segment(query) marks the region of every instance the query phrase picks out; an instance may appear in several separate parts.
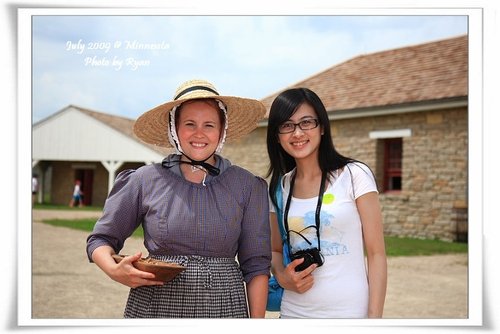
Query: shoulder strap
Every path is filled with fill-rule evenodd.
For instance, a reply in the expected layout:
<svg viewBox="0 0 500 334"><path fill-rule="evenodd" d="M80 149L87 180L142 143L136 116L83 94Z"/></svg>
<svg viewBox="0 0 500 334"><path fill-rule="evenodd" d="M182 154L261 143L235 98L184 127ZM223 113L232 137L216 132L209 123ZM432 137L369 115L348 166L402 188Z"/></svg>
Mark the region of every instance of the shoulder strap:
<svg viewBox="0 0 500 334"><path fill-rule="evenodd" d="M285 266L292 261L291 260L289 255L288 244L286 241L287 237L286 236L286 232L283 223L283 210L282 205L283 201L282 190L282 177L279 178L278 186L276 190L276 194L277 206L276 211L278 226L280 231L283 247L283 263Z"/></svg>
<svg viewBox="0 0 500 334"><path fill-rule="evenodd" d="M286 239L286 233L283 224L283 219L282 198L282 177L280 176L277 189L276 188L277 211L276 211L279 229L280 229L280 233L283 241L287 240Z"/></svg>

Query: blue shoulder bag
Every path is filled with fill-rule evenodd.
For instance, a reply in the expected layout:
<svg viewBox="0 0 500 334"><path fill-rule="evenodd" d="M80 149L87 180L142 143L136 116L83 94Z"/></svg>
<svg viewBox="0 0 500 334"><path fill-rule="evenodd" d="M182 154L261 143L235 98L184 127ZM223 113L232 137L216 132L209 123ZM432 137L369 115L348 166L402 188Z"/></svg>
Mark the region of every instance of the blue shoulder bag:
<svg viewBox="0 0 500 334"><path fill-rule="evenodd" d="M284 289L280 286L278 282L274 276L271 276L269 280L267 305L266 308L267 311L275 312L280 311L281 302ZM288 245L286 241L286 233L284 229L283 223L282 202L281 179L280 177L279 187L278 185L276 192L276 197L278 206L276 209L276 214L283 245L283 263L285 266L290 262L288 249Z"/></svg>

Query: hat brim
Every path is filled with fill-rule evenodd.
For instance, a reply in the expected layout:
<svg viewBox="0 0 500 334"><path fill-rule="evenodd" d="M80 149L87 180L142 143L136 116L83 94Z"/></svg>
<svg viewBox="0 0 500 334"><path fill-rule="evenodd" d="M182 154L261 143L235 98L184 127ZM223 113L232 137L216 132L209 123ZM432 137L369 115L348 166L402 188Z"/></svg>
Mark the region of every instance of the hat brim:
<svg viewBox="0 0 500 334"><path fill-rule="evenodd" d="M211 97L188 98L168 102L158 106L146 112L137 119L134 125L134 132L136 136L145 142L151 144L164 147L173 147L168 139L168 114L173 107L181 104L186 101L204 98L212 98L222 101L225 105L227 110L228 126L226 140L231 141L238 139L246 135L255 129L258 123L265 115L266 111L265 107L260 101L252 99L230 96L209 96Z"/></svg>

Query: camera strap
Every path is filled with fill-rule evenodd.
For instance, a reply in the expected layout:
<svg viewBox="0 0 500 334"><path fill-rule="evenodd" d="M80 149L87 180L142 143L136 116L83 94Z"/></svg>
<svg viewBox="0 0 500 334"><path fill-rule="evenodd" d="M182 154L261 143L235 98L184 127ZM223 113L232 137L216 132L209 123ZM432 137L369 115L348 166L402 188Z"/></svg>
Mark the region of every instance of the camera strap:
<svg viewBox="0 0 500 334"><path fill-rule="evenodd" d="M315 214L316 231L318 242L318 250L321 251L320 242L320 214L322 203L327 173L323 171L322 175L320 187L316 209ZM284 216L284 223L286 231L287 237L287 241L289 246L289 250L291 253L290 236L290 232L288 222L288 215L295 181L296 171L292 176L290 183L290 187L285 207ZM302 237L305 241L310 244L312 243L308 240L299 232L291 231L296 233Z"/></svg>

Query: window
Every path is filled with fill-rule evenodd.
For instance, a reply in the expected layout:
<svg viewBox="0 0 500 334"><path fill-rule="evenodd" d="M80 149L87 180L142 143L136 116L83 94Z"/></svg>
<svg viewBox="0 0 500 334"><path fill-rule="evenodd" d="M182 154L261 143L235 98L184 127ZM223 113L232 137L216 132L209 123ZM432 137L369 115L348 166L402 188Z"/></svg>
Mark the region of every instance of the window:
<svg viewBox="0 0 500 334"><path fill-rule="evenodd" d="M402 188L402 138L391 138L389 139L384 139L384 162L383 173L384 187L383 191L400 191Z"/></svg>
<svg viewBox="0 0 500 334"><path fill-rule="evenodd" d="M403 178L402 180L403 156L403 138L411 137L412 133L411 129L396 129L392 130L371 131L368 138L377 139L377 144L376 155L377 159L376 164L376 173L377 179L383 180L381 192L398 192L402 190Z"/></svg>

